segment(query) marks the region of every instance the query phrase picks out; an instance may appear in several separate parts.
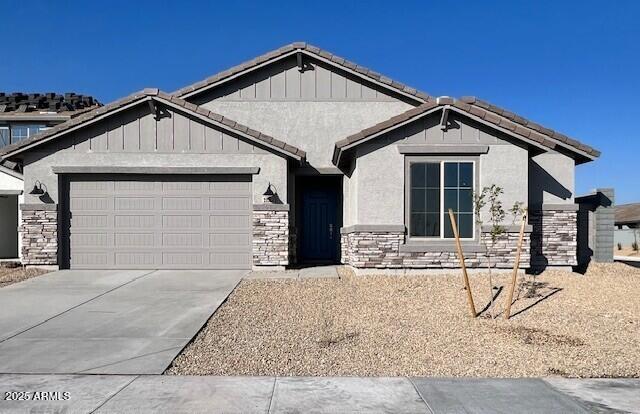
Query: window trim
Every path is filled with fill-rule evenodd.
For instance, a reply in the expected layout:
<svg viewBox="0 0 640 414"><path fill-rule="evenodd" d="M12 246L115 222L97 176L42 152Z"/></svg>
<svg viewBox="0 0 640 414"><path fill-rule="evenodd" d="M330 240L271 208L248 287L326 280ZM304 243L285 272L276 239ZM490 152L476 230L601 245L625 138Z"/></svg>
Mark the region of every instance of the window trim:
<svg viewBox="0 0 640 414"><path fill-rule="evenodd" d="M407 231L407 242L413 242L435 244L449 243L454 241L454 238L444 238L444 219L445 215L444 206L444 163L468 162L472 162L473 178L473 191L475 192L480 184L479 175L479 168L480 156L455 156L457 155L445 156L405 155L405 224ZM411 205L410 201L411 191L411 175L410 170L411 164L418 163L439 163L440 167L440 212L441 216L440 221L440 235L437 237L421 237L411 236ZM472 232L473 236L469 238L460 238L461 241L470 242L479 241L479 229L475 221L475 215L473 215L472 226Z"/></svg>

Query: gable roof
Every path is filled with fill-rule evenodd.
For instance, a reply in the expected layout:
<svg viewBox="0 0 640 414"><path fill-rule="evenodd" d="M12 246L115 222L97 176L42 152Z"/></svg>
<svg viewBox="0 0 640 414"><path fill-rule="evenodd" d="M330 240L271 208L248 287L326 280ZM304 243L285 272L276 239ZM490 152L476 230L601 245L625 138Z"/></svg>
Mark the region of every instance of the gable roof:
<svg viewBox="0 0 640 414"><path fill-rule="evenodd" d="M586 162L596 159L601 154L597 150L557 132L530 121L513 113L473 97L465 97L458 100L448 97L440 97L432 101L428 102L361 131L337 142L334 147L333 162L338 166L342 152L429 114L441 110L452 110L467 116L475 120L539 148L548 149L564 148L575 155L578 162Z"/></svg>
<svg viewBox="0 0 640 414"><path fill-rule="evenodd" d="M0 153L3 159L11 157L83 127L120 111L148 100L153 100L171 107L180 109L200 119L237 134L292 158L299 160L306 158L306 153L300 149L236 122L228 118L156 89L144 89L112 103L83 114L64 123L60 124L19 142L2 148Z"/></svg>
<svg viewBox="0 0 640 414"><path fill-rule="evenodd" d="M615 206L615 225L633 224L640 223L640 203L632 203L628 204L619 205Z"/></svg>
<svg viewBox="0 0 640 414"><path fill-rule="evenodd" d="M422 103L434 100L432 96L364 67L305 42L295 42L271 51L238 65L218 73L203 80L182 88L171 94L185 99L220 85L241 75L297 53L302 53L325 62L394 92L412 99L418 103Z"/></svg>

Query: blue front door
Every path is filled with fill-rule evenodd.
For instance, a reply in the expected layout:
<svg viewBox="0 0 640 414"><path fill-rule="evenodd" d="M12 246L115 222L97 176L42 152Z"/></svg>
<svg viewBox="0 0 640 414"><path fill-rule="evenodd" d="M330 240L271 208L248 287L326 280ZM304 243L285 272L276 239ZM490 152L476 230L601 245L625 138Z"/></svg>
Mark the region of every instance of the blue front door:
<svg viewBox="0 0 640 414"><path fill-rule="evenodd" d="M338 192L335 188L320 186L309 186L302 189L302 216L300 233L301 237L300 244L302 260L309 262L336 262L338 255L339 230L337 216Z"/></svg>

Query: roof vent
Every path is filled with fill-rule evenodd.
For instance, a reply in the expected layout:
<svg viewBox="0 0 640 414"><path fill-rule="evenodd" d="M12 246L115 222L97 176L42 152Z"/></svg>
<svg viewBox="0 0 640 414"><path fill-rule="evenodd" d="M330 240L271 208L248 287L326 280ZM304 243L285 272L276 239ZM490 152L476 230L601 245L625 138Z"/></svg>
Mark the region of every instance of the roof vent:
<svg viewBox="0 0 640 414"><path fill-rule="evenodd" d="M437 103L441 105L449 104L453 104L454 103L454 99L452 97L446 96L441 96L437 98Z"/></svg>

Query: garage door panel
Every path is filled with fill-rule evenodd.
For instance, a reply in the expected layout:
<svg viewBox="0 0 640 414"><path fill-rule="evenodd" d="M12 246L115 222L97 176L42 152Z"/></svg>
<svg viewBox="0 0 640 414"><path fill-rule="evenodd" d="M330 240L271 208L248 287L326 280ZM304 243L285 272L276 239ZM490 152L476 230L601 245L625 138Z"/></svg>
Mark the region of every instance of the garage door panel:
<svg viewBox="0 0 640 414"><path fill-rule="evenodd" d="M109 215L105 214L95 215L90 215L78 213L74 212L72 218L74 229L105 229L110 227L109 219Z"/></svg>
<svg viewBox="0 0 640 414"><path fill-rule="evenodd" d="M245 233L236 233L238 234L230 233L209 233L209 246L216 247L223 247L230 246L234 247L237 246L251 246L251 239L249 235Z"/></svg>
<svg viewBox="0 0 640 414"><path fill-rule="evenodd" d="M72 268L169 268L183 269L197 268L248 269L251 265L251 186L250 177L199 176L194 177L142 176L111 176L98 177L74 176L70 178L68 187L69 229L69 261Z"/></svg>
<svg viewBox="0 0 640 414"><path fill-rule="evenodd" d="M144 197L125 196L121 197L115 197L115 211L155 211L156 207L156 199L152 197Z"/></svg>
<svg viewBox="0 0 640 414"><path fill-rule="evenodd" d="M206 201L201 198L197 197L179 197L176 196L172 197L162 197L162 206L163 210L180 210L185 211L202 210L207 208Z"/></svg>
<svg viewBox="0 0 640 414"><path fill-rule="evenodd" d="M85 197L77 197L72 200L71 205L71 210L94 211L106 211L113 210L113 201L111 198L107 197L83 196Z"/></svg>
<svg viewBox="0 0 640 414"><path fill-rule="evenodd" d="M155 243L155 233L115 233L114 236L114 247L154 247Z"/></svg>
<svg viewBox="0 0 640 414"><path fill-rule="evenodd" d="M188 247L203 247L203 237L202 233L166 233L162 235L162 246L175 247L185 246Z"/></svg>

